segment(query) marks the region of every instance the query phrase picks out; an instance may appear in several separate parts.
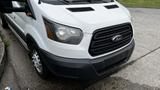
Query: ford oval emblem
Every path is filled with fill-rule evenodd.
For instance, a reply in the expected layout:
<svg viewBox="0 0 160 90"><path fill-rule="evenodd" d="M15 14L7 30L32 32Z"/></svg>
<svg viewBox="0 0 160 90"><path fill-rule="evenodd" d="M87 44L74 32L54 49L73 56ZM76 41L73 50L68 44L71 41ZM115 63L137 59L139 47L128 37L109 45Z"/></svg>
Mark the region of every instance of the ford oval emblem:
<svg viewBox="0 0 160 90"><path fill-rule="evenodd" d="M112 39L113 42L117 42L122 40L123 38L123 36L121 35L115 35L117 36L113 36Z"/></svg>

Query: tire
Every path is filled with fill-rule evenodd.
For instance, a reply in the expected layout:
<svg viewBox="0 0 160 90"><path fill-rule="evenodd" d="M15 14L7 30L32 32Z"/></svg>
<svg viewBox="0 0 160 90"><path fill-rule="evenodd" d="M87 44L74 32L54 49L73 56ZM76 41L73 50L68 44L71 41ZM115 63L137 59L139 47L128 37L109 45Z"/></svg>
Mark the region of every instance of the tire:
<svg viewBox="0 0 160 90"><path fill-rule="evenodd" d="M34 45L31 50L30 56L34 67L37 73L41 78L46 79L47 79L49 75L49 71L45 64L43 62L44 59L41 55L38 49L38 47L37 49Z"/></svg>
<svg viewBox="0 0 160 90"><path fill-rule="evenodd" d="M2 22L2 26L4 29L8 29L9 27L8 28L8 23L7 23L3 14L0 14L0 15Z"/></svg>

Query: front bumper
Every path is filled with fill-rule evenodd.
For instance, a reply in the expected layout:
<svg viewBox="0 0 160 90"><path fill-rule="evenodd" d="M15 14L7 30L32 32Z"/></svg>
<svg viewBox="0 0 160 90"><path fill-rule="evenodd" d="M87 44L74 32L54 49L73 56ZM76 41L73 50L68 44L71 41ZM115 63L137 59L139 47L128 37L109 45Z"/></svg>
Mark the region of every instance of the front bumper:
<svg viewBox="0 0 160 90"><path fill-rule="evenodd" d="M106 56L94 59L81 59L65 58L57 56L56 56L43 50L41 50L41 53L45 59L44 62L45 64L52 73L58 76L67 77L67 78L82 79L94 79L99 77L104 76L108 74L114 70L120 65L126 62L130 57L133 51L135 44L133 39L132 42L132 43L126 47L116 52Z"/></svg>

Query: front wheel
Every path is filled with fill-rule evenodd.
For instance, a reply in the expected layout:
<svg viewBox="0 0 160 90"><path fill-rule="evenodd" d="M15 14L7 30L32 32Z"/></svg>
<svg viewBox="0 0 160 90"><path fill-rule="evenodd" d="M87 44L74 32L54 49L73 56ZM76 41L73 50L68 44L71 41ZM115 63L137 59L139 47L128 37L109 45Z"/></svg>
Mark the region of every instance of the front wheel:
<svg viewBox="0 0 160 90"><path fill-rule="evenodd" d="M46 66L43 62L42 59L43 59L40 55L40 54L37 49L33 49L31 52L31 57L33 64L34 67L39 76L43 78L44 79L46 79L48 76L48 70Z"/></svg>

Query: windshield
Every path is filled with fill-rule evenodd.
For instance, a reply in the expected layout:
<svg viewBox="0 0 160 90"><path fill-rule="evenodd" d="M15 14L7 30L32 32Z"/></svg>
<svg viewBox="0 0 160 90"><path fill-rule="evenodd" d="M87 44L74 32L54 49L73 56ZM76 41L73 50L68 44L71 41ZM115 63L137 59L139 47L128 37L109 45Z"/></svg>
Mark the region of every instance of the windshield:
<svg viewBox="0 0 160 90"><path fill-rule="evenodd" d="M97 3L105 3L114 2L114 0L41 0L42 2L56 5L61 5L74 4L84 4Z"/></svg>

